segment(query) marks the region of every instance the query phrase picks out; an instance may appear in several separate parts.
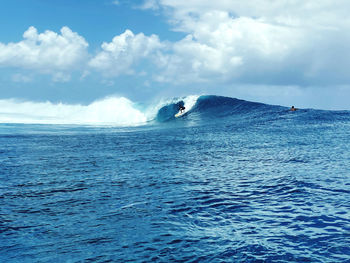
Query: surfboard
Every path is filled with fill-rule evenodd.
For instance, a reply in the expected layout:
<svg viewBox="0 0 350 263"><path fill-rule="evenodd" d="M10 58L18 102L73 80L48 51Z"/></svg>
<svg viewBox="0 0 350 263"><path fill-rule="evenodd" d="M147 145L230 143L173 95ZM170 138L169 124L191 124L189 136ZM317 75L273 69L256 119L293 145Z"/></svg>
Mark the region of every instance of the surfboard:
<svg viewBox="0 0 350 263"><path fill-rule="evenodd" d="M177 118L182 116L187 112L185 111L181 112L180 110L177 114L175 114L176 119Z"/></svg>

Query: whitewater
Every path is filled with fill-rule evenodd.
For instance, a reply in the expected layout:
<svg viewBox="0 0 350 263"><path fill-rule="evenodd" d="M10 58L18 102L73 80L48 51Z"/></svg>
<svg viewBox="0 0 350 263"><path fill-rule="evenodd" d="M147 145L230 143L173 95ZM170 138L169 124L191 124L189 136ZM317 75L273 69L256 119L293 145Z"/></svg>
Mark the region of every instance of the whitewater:
<svg viewBox="0 0 350 263"><path fill-rule="evenodd" d="M226 97L206 95L195 95L157 101L148 105L137 103L121 97L109 97L86 105L10 100L0 100L0 262L350 262L350 112L302 109L292 112L287 107L264 104ZM180 118L174 118L180 105L186 106L186 113Z"/></svg>

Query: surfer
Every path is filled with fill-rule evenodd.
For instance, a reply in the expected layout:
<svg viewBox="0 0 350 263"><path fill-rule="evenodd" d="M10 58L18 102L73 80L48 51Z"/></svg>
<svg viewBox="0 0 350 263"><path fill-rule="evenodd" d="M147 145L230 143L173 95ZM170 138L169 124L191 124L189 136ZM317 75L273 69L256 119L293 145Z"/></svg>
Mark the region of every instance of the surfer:
<svg viewBox="0 0 350 263"><path fill-rule="evenodd" d="M181 105L179 105L179 110L181 114L185 109L185 106Z"/></svg>
<svg viewBox="0 0 350 263"><path fill-rule="evenodd" d="M297 107L296 109L293 105L290 110L291 111L296 111L297 109Z"/></svg>

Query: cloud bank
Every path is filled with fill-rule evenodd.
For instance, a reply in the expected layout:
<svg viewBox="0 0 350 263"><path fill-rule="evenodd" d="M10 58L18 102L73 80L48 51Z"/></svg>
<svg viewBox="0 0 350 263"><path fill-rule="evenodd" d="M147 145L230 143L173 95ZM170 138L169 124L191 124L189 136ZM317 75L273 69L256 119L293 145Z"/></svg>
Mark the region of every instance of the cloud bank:
<svg viewBox="0 0 350 263"><path fill-rule="evenodd" d="M347 70L350 66L350 56L348 50L350 42L350 19L345 11L350 5L347 1L338 0L334 1L322 0L315 3L298 0L260 1L218 0L214 2L207 0L148 0L142 5L143 9L158 9L168 16L172 29L187 34L184 38L175 42L161 41L157 35L146 36L142 33L134 34L129 28L123 33L114 37L111 42L103 42L99 51L88 54L88 44L84 38L67 27L62 27L60 34L49 30L39 34L36 28L30 27L23 35L23 40L16 43L0 44L0 66L29 69L54 76L54 80L65 79L66 73L75 70L99 72L103 77L112 78L136 73L135 68L141 63L146 63L157 70L150 81L178 84L195 83L228 83L287 85L340 85L349 82L350 78Z"/></svg>
<svg viewBox="0 0 350 263"><path fill-rule="evenodd" d="M162 74L159 80L171 82L176 80L178 75L182 76L181 80L202 81L220 80L240 83L286 85L315 85L344 84L350 80L346 69L350 66L349 52L347 47L350 43L349 34L350 20L346 12L350 6L350 2L339 0L335 1L323 0L315 2L297 0L293 1L286 0L276 1L269 0L261 1L217 0L219 1L199 0L154 0L145 2L144 7L162 9L169 17L169 21L173 26L173 30L184 32L188 35L182 40L173 44L171 54L166 56Z"/></svg>

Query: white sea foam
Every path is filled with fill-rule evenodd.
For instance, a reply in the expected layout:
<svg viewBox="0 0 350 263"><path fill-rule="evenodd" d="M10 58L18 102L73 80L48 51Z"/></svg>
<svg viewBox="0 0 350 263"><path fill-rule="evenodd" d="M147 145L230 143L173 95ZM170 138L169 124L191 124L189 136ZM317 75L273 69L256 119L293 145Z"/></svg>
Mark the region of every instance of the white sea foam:
<svg viewBox="0 0 350 263"><path fill-rule="evenodd" d="M22 102L14 100L0 100L0 123L28 123L51 124L104 124L127 125L136 125L141 124L147 121L145 114L138 110L130 100L123 98L110 97L102 100L96 101L88 105L83 105L77 104L73 105L60 103L56 104L49 102Z"/></svg>
<svg viewBox="0 0 350 263"><path fill-rule="evenodd" d="M133 126L145 124L148 121L154 119L158 111L161 107L170 103L175 103L182 99L185 103L186 110L190 110L196 102L198 96L189 96L187 97L161 101L144 109L140 109L137 104L124 97L110 97L93 102L89 105L42 102L20 101L12 99L0 100L0 123L21 123L44 124L76 124L99 125Z"/></svg>

